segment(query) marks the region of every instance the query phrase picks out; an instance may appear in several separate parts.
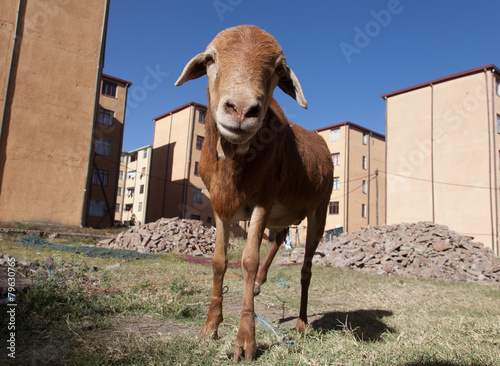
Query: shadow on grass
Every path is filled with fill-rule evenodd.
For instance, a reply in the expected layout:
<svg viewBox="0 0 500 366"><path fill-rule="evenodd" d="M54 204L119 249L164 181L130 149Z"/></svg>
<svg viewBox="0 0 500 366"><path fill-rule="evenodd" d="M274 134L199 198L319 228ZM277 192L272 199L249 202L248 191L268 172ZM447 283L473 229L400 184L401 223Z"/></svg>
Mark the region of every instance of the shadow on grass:
<svg viewBox="0 0 500 366"><path fill-rule="evenodd" d="M321 332L342 331L346 330L351 332L359 339L366 342L375 342L379 340L384 333L392 333L396 331L381 320L385 317L392 316L393 312L384 310L357 310L346 312L330 312L322 314L322 317L312 322L311 327L316 330Z"/></svg>

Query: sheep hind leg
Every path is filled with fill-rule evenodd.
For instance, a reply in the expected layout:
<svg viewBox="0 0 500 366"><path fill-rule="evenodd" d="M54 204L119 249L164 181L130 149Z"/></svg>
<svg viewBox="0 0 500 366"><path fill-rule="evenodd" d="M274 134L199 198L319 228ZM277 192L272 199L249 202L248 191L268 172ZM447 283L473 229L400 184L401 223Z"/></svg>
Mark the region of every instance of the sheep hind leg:
<svg viewBox="0 0 500 366"><path fill-rule="evenodd" d="M257 275L254 288L254 296L256 296L260 293L261 287L267 280L267 276L269 268L276 254L284 240L286 236L287 232L287 228L286 228L276 233L275 237L264 259L260 265Z"/></svg>
<svg viewBox="0 0 500 366"><path fill-rule="evenodd" d="M302 333L305 333L308 327L307 314L308 294L312 271L312 260L318 245L323 235L326 218L326 207L327 203L323 205L323 204L308 216L308 221L306 245L303 265L301 271L301 296L299 316L296 326L296 330Z"/></svg>

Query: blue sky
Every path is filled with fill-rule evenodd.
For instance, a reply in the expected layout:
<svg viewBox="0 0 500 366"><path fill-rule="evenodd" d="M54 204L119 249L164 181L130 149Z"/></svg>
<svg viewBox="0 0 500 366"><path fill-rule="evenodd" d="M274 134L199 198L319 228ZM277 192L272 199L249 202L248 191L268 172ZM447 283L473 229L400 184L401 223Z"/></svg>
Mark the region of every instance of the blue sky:
<svg viewBox="0 0 500 366"><path fill-rule="evenodd" d="M254 24L270 32L282 46L288 63L300 80L309 108L304 111L295 101L278 89L273 93L291 120L309 129L315 129L346 121L350 121L385 135L385 103L380 95L439 78L489 64L500 65L499 28L500 0L339 0L335 1L213 0L111 0L107 37L104 73L133 82L129 94L123 148L126 151L152 144L154 128L153 118L190 101L206 104L206 76L177 87L173 86L184 66L195 54L202 52L217 33L224 29L241 24Z"/></svg>

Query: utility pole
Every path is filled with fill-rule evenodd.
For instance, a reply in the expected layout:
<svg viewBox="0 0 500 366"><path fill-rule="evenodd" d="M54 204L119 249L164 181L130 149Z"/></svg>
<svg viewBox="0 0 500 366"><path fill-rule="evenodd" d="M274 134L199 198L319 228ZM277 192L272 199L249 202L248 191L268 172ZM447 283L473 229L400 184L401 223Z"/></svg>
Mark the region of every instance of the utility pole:
<svg viewBox="0 0 500 366"><path fill-rule="evenodd" d="M379 170L377 169L375 170L376 180L376 224L378 227L379 223L379 193L378 178Z"/></svg>

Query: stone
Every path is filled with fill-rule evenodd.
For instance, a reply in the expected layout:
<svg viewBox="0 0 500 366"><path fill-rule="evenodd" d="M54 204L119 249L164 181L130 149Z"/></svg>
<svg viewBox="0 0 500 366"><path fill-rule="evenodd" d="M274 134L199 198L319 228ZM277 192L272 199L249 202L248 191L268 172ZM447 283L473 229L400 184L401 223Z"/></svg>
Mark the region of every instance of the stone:
<svg viewBox="0 0 500 366"><path fill-rule="evenodd" d="M434 240L432 243L432 248L433 246L434 250L439 251L437 252L448 250L453 248L453 246L449 244L442 240Z"/></svg>
<svg viewBox="0 0 500 366"><path fill-rule="evenodd" d="M53 269L54 267L54 263L55 265L54 259L51 257L47 258L44 262L45 266L49 269Z"/></svg>
<svg viewBox="0 0 500 366"><path fill-rule="evenodd" d="M100 246L108 246L112 244L115 240L115 238L108 238L110 239L106 239L99 241L97 245Z"/></svg>
<svg viewBox="0 0 500 366"><path fill-rule="evenodd" d="M421 222L389 225L382 225L361 229L358 233L343 234L327 243L321 243L317 250L318 254L324 255L325 262L337 267L349 267L372 273L395 274L413 278L421 277L430 278L439 278L455 281L475 281L500 282L500 261L490 249L486 248L480 243L472 242L473 238L469 236L461 236L457 233L444 226L432 223Z"/></svg>

